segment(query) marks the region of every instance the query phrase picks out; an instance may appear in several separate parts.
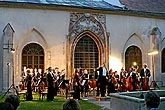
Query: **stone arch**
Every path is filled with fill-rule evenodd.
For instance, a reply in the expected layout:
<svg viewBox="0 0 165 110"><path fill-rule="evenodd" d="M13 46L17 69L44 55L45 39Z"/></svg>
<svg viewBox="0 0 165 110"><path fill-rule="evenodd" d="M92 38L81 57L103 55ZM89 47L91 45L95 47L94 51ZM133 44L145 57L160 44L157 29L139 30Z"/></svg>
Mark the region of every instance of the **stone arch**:
<svg viewBox="0 0 165 110"><path fill-rule="evenodd" d="M19 74L16 76L21 76L20 75L22 71L22 67L21 66L22 62L19 58L23 57L22 56L22 51L25 46L30 43L35 43L40 45L40 47L41 45L43 49L45 54L44 54L46 58L47 56L47 54L45 53L47 50L48 46L47 42L44 37L37 29L33 28L31 29L25 33L25 34L20 40L18 43L17 47L16 48L16 52L15 56L16 54L15 58L16 56L16 61L18 61L16 65L18 65L16 69L16 73ZM18 81L17 82L20 80L20 79L21 78L17 77ZM45 64L45 66L47 62L45 61L44 60Z"/></svg>
<svg viewBox="0 0 165 110"><path fill-rule="evenodd" d="M48 48L48 45L46 39L44 37L37 29L33 28L28 31L27 32L21 39L19 42L18 46L16 47L20 48L18 47L22 47L24 46L20 46L22 45L26 46L24 45L28 44L28 42L36 42L37 44L37 42L41 44L41 46L42 44L44 48Z"/></svg>
<svg viewBox="0 0 165 110"><path fill-rule="evenodd" d="M86 35L91 38L93 39L97 46L99 50L100 55L99 55L100 57L102 52L103 54L105 52L103 44L101 41L94 33L87 30L83 32L78 35L79 36L75 38L74 42L73 42L71 47L72 51L71 50L72 54L74 50L72 50L76 48L75 47L78 41L83 37L85 36L83 35ZM101 58L100 59L101 61Z"/></svg>
<svg viewBox="0 0 165 110"><path fill-rule="evenodd" d="M125 67L125 53L128 47L129 47L133 45L138 47L142 52L142 62L148 62L146 61L147 59L147 48L143 40L140 36L141 35L139 35L135 33L133 33L127 40L125 44L123 49L122 56L123 67Z"/></svg>
<svg viewBox="0 0 165 110"><path fill-rule="evenodd" d="M103 54L104 50L103 51L104 46L103 43L99 37L93 32L89 30L86 30L82 32L73 40L72 46L71 44L71 49L73 49L75 45L76 45L79 40L80 39L85 35L89 35L89 37L91 37L96 43L99 48L100 46L100 52L102 52Z"/></svg>
<svg viewBox="0 0 165 110"><path fill-rule="evenodd" d="M84 31L77 36L74 40L70 47L71 53L70 51L71 57L70 56L71 60L71 68L72 72L71 73L75 72L74 71L74 51L79 40L85 36L86 36L90 37L96 44L98 49L99 56L98 54L99 59L98 57L99 61L98 60L99 65L98 66L102 64L104 61L103 56L105 56L105 52L106 53L104 49L104 46L100 39L98 38L96 34L88 30Z"/></svg>
<svg viewBox="0 0 165 110"><path fill-rule="evenodd" d="M140 68L142 68L142 53L141 49L137 46L136 45L132 45L130 46L126 49L125 56L125 67L126 71L130 72L129 71L129 67L130 68L133 66ZM137 64L132 64L135 63Z"/></svg>
<svg viewBox="0 0 165 110"><path fill-rule="evenodd" d="M21 66L23 70L23 67L31 68L33 69L37 68L35 69L40 69L44 70L44 50L42 46L36 43L30 43L25 46L24 47L22 51L22 66ZM31 59L30 61L32 62L29 62L29 57Z"/></svg>
<svg viewBox="0 0 165 110"><path fill-rule="evenodd" d="M90 37L96 44L99 48L100 55L99 56L99 66L103 63L105 63L108 68L109 66L109 56L108 58L109 52L109 35L108 37L106 30L105 32L106 27L105 22L106 22L105 17L105 15L101 14L83 13L71 13L70 16L69 35L68 33L67 40L67 46L66 50L67 56L67 62L68 60L67 67L66 66L68 73L72 74L74 72L73 61L73 55L75 47L77 43L82 37L86 35Z"/></svg>
<svg viewBox="0 0 165 110"><path fill-rule="evenodd" d="M84 32L82 31L88 30L94 33L96 33L97 37L98 35L102 41L102 43L103 41L105 46L106 44L107 37L106 39L105 25L100 23L102 22L100 21L104 22L102 21L106 18L102 17L102 19L98 19L97 20L98 16L102 16L104 15L94 15L87 13L83 14L81 14L79 15L78 13L76 21L74 18L74 21L71 17L71 21L73 22L70 23L69 32L70 41L73 41L78 34ZM75 13L74 15L76 16Z"/></svg>
<svg viewBox="0 0 165 110"><path fill-rule="evenodd" d="M152 28L150 35L150 50L156 49L159 50L161 49L161 42L162 38L160 30L158 27L153 27L155 28Z"/></svg>
<svg viewBox="0 0 165 110"><path fill-rule="evenodd" d="M164 73L165 73L165 47L164 47L161 52L161 72Z"/></svg>

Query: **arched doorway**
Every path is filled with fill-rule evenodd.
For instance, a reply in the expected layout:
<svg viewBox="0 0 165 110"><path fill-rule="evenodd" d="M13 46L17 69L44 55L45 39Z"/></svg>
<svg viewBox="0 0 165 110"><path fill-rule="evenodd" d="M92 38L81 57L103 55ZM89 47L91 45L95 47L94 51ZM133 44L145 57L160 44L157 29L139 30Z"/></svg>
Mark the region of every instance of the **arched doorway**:
<svg viewBox="0 0 165 110"><path fill-rule="evenodd" d="M80 39L76 45L74 53L74 68L81 68L83 71L83 69L87 69L87 70L90 75L94 75L93 72L94 68L97 68L99 65L99 55L98 48L96 44L92 38L87 35L84 36Z"/></svg>
<svg viewBox="0 0 165 110"><path fill-rule="evenodd" d="M165 73L165 47L162 51L162 62L161 60L162 66L161 65L162 70L162 73Z"/></svg>
<svg viewBox="0 0 165 110"><path fill-rule="evenodd" d="M130 67L135 66L139 68L138 71L139 72L142 67L142 54L140 48L136 46L131 46L129 47L128 47L125 53L125 70L128 71L129 71Z"/></svg>
<svg viewBox="0 0 165 110"><path fill-rule="evenodd" d="M44 70L44 51L42 47L38 44L34 43L29 43L31 44L28 44L23 48L22 53L22 70L23 68L23 67L30 68L34 69L35 68Z"/></svg>

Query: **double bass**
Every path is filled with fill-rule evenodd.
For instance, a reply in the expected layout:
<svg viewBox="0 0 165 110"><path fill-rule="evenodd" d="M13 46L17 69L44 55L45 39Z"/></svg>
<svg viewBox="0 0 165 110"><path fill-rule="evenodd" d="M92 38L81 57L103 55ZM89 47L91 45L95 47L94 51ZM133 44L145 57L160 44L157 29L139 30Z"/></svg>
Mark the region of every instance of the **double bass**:
<svg viewBox="0 0 165 110"><path fill-rule="evenodd" d="M133 80L131 76L129 76L126 80L126 87L128 91L133 91L133 84L132 86Z"/></svg>
<svg viewBox="0 0 165 110"><path fill-rule="evenodd" d="M148 86L149 78L147 77L143 77L142 80L142 90L149 90L149 84Z"/></svg>

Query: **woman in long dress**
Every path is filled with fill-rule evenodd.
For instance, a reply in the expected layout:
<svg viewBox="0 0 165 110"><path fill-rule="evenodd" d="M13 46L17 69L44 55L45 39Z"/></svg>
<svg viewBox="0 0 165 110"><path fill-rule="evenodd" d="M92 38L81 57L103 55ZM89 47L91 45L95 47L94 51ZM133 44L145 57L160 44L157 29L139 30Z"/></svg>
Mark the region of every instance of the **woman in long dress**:
<svg viewBox="0 0 165 110"><path fill-rule="evenodd" d="M75 74L73 82L73 87L75 94L74 92L73 98L76 99L80 100L80 92L81 88L80 90L81 84L80 83L80 79L79 74L77 69L75 72Z"/></svg>
<svg viewBox="0 0 165 110"><path fill-rule="evenodd" d="M32 77L30 73L30 70L27 70L27 75L26 79L27 85L27 90L26 99L27 101L31 101L33 99L32 94L32 89L31 85Z"/></svg>

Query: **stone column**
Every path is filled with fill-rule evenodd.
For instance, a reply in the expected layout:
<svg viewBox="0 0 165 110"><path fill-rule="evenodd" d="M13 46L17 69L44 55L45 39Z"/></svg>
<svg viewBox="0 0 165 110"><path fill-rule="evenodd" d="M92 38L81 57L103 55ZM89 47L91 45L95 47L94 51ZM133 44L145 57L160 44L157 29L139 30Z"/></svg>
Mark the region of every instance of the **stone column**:
<svg viewBox="0 0 165 110"><path fill-rule="evenodd" d="M156 27L152 29L150 36L150 50L157 50L159 53L155 55L153 55L154 59L154 62L152 62L154 66L153 68L152 66L152 71L153 69L154 67L154 74L155 76L154 77L155 81L160 81L161 80L161 76L160 71L161 73L161 66L160 68L161 61L160 57L161 53L161 33L158 27Z"/></svg>
<svg viewBox="0 0 165 110"><path fill-rule="evenodd" d="M13 67L12 60L12 55L11 50L13 47L13 41L14 31L11 25L8 23L4 29L3 32L2 40L3 44L3 48L2 53L3 53L2 60L3 58L2 62L2 66L3 64L2 69L2 91L6 91L10 86L12 83L12 79L13 81L12 76L14 72L13 71L12 65Z"/></svg>

